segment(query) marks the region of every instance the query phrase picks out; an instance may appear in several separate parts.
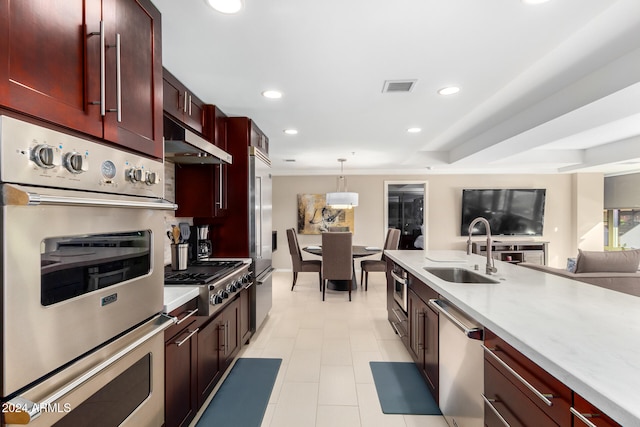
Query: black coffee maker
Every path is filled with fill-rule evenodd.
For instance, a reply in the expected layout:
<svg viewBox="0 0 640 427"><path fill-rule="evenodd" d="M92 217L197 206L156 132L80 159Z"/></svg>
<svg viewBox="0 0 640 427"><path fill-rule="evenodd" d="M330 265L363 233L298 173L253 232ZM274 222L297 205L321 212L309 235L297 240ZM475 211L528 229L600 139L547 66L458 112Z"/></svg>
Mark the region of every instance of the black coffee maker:
<svg viewBox="0 0 640 427"><path fill-rule="evenodd" d="M201 260L210 257L212 252L212 244L210 239L209 241L209 225L200 225L192 227L192 232L189 240L190 246L190 259L193 261Z"/></svg>

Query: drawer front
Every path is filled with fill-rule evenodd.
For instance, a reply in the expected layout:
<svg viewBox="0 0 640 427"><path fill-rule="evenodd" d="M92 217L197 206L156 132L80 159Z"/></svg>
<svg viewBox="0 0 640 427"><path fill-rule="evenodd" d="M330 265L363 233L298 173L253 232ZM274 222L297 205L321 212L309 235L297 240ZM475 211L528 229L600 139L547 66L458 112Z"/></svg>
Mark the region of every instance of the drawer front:
<svg viewBox="0 0 640 427"><path fill-rule="evenodd" d="M590 427L588 423L589 422L598 427L622 427L597 408L576 393L574 393L574 401L573 408L576 413L581 415L573 415L573 427ZM586 423L582 418L586 418Z"/></svg>
<svg viewBox="0 0 640 427"><path fill-rule="evenodd" d="M572 400L572 393L570 389L547 372L512 347L489 330L485 330L485 346L491 350L493 355L500 359L499 361L485 350L485 360L491 365L505 377L547 415L560 425L571 425L571 419L570 408ZM550 406L514 376L500 361L512 369L541 394L554 396L547 399L552 402Z"/></svg>
<svg viewBox="0 0 640 427"><path fill-rule="evenodd" d="M485 401L485 425L489 427L504 427L504 423L500 419L497 413L512 427L557 427L557 424L550 418L534 403L490 363L485 359L484 373L485 377L484 393L490 404Z"/></svg>
<svg viewBox="0 0 640 427"><path fill-rule="evenodd" d="M175 317L178 323L174 324L165 330L165 341L167 341L179 334L189 326L190 326L196 321L198 313L192 311L197 309L197 299L195 298L172 311L169 315Z"/></svg>

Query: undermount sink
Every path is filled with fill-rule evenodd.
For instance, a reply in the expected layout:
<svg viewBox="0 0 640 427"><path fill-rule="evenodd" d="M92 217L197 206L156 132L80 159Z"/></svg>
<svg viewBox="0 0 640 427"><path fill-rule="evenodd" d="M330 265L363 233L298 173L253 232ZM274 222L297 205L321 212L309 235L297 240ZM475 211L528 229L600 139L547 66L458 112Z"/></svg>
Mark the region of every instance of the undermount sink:
<svg viewBox="0 0 640 427"><path fill-rule="evenodd" d="M453 283L499 283L498 281L466 269L458 267L424 267L425 270L430 273L445 281Z"/></svg>

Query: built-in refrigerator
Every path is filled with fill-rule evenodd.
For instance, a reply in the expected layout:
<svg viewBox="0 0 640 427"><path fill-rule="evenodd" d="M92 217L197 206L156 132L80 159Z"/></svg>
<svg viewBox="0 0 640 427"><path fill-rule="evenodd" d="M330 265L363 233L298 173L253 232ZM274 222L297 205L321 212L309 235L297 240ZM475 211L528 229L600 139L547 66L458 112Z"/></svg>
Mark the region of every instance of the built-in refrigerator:
<svg viewBox="0 0 640 427"><path fill-rule="evenodd" d="M270 170L270 161L260 150L254 147L250 147L249 164L249 203L250 209L249 220L250 234L249 232L251 256L254 262L255 274L255 315L256 329L260 326L272 307L272 180Z"/></svg>
<svg viewBox="0 0 640 427"><path fill-rule="evenodd" d="M224 215L207 222L210 226L210 236L212 247L212 257L252 257L252 269L255 279L251 293L252 301L252 330L256 330L260 327L272 306L272 283L271 278L272 270L272 179L270 171L271 167L267 149L256 145L257 135L266 138L251 119L244 117L225 117L226 149L233 157L233 163L224 167L221 171L220 191L222 195L221 199L225 204Z"/></svg>

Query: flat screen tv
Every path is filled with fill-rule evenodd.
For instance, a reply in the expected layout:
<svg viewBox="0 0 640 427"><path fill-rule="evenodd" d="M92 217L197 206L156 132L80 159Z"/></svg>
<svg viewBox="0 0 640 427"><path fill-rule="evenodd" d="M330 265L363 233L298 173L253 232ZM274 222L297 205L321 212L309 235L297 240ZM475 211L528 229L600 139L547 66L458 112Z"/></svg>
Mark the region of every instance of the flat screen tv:
<svg viewBox="0 0 640 427"><path fill-rule="evenodd" d="M531 236L541 236L543 231L546 189L464 189L462 199L462 211L461 236L467 236L469 226L476 217L483 217L489 221L492 235ZM479 223L474 226L472 235L485 235L485 226Z"/></svg>

